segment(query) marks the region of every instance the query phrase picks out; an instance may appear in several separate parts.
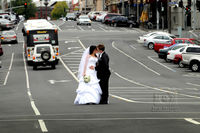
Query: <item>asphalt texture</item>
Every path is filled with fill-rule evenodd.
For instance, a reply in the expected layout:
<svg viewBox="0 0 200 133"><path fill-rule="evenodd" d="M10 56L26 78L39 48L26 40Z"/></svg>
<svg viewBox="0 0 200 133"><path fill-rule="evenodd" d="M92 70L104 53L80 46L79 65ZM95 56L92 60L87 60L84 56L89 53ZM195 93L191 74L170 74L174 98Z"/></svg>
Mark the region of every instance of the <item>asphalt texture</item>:
<svg viewBox="0 0 200 133"><path fill-rule="evenodd" d="M47 67L41 67L36 70L26 64L23 53L23 37L21 32L22 22L13 29L17 32L18 40L19 44L3 44L4 55L0 57L2 68L0 68L0 133L40 133L44 132L55 133L151 133L199 133L200 129L200 73L191 72L188 68L179 68L176 64L168 63L158 58L157 54L153 51L149 50L141 44L137 42L138 37L146 32L136 28L116 27L111 27L94 21L91 26L77 26L75 21L59 21L51 21L56 24L59 29L60 61L55 70ZM76 94L76 90L78 86L78 82L76 77L81 56L86 47L103 43L110 58L110 68L112 73L109 84L109 105L73 105Z"/></svg>

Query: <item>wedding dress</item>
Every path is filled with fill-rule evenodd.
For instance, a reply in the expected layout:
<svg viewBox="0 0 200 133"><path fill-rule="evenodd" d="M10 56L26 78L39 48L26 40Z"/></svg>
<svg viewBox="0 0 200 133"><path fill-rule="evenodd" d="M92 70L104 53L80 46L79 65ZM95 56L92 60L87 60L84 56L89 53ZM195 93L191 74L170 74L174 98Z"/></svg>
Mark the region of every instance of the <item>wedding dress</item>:
<svg viewBox="0 0 200 133"><path fill-rule="evenodd" d="M86 67L86 75L89 76L90 76L90 82L86 83L84 81L83 75L80 74L79 77L79 85L77 90L76 91L77 95L75 99L74 104L83 104L92 103L99 104L102 92L99 83L99 79L97 78L97 74L96 70L94 70L90 69L90 66L94 66L95 67L98 60L98 59L92 56L90 56L89 55L88 60ZM84 72L80 70L80 68L79 68L79 71L81 71L80 73ZM78 67L84 67L82 66L81 65Z"/></svg>

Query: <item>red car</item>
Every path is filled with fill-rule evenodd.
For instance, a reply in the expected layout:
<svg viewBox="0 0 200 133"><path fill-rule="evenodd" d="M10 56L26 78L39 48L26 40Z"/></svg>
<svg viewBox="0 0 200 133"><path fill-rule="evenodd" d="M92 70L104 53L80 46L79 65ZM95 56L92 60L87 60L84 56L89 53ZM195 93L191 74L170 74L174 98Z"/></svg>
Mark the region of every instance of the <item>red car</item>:
<svg viewBox="0 0 200 133"><path fill-rule="evenodd" d="M174 63L179 64L180 61L182 61L182 54L176 54L173 61Z"/></svg>
<svg viewBox="0 0 200 133"><path fill-rule="evenodd" d="M200 42L195 39L191 38L177 38L173 39L171 43L167 44L159 43L155 43L154 46L154 50L155 52L159 52L159 50L164 48L165 47L169 47L173 45L178 43L182 43L195 44L200 45Z"/></svg>

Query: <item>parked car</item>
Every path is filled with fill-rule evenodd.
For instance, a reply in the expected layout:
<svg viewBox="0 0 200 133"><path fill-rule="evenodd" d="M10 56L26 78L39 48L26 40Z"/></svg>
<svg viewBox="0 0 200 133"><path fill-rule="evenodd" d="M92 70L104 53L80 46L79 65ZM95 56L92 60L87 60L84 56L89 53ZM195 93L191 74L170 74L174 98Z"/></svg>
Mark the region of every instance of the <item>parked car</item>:
<svg viewBox="0 0 200 133"><path fill-rule="evenodd" d="M101 22L102 22L107 14L107 12L101 12L98 16L97 14L96 21Z"/></svg>
<svg viewBox="0 0 200 133"><path fill-rule="evenodd" d="M140 43L144 43L144 40L151 36L158 34L160 34L173 35L166 32L156 31L155 32L151 32L142 36L139 36L138 41Z"/></svg>
<svg viewBox="0 0 200 133"><path fill-rule="evenodd" d="M154 51L157 52L160 50L158 49L162 49L162 48L171 46L178 43L181 43L194 44L200 45L200 42L199 41L192 38L175 38L170 42L172 43L155 43L154 46Z"/></svg>
<svg viewBox="0 0 200 133"><path fill-rule="evenodd" d="M181 46L181 44L175 44L169 47L166 47L166 48L162 49L159 50L158 55L159 58L164 59L166 60L167 59L168 51L169 51L175 47L179 48L178 47L183 47L183 46ZM185 45L185 44L184 44ZM180 46L179 46L180 45Z"/></svg>
<svg viewBox="0 0 200 133"><path fill-rule="evenodd" d="M174 47L170 50L168 51L167 58L166 60L169 61L173 61L175 57L176 54L181 54L186 46L189 46L191 44L181 43L180 44Z"/></svg>
<svg viewBox="0 0 200 133"><path fill-rule="evenodd" d="M181 63L186 66L190 66L188 67L194 72L196 72L200 70L200 46L199 46L193 45L195 46L187 46L184 50L182 54L182 59Z"/></svg>
<svg viewBox="0 0 200 133"><path fill-rule="evenodd" d="M138 27L139 25L139 24L133 21L128 19L127 17L123 16L116 16L112 18L111 25L115 26L113 27L122 26L127 26L131 28L134 27Z"/></svg>
<svg viewBox="0 0 200 133"><path fill-rule="evenodd" d="M0 27L3 29L9 29L14 28L14 23L6 19L0 19Z"/></svg>
<svg viewBox="0 0 200 133"><path fill-rule="evenodd" d="M35 45L34 51L33 54L33 70L36 70L38 66L51 66L53 70L54 68L55 70L56 60L55 55L52 45L48 44L41 44L39 45Z"/></svg>
<svg viewBox="0 0 200 133"><path fill-rule="evenodd" d="M73 13L67 13L66 17L66 21L71 20L77 21L76 20L76 15Z"/></svg>
<svg viewBox="0 0 200 133"><path fill-rule="evenodd" d="M0 38L2 43L13 42L14 43L18 43L17 39L17 35L16 34L13 30L8 30L10 31L2 31L2 33L1 38Z"/></svg>
<svg viewBox="0 0 200 133"><path fill-rule="evenodd" d="M83 25L81 24L87 25L91 25L91 21L88 16L89 15L80 15L77 21L77 25Z"/></svg>
<svg viewBox="0 0 200 133"><path fill-rule="evenodd" d="M102 22L106 24L108 24L108 22L112 17L116 16L120 16L120 14L112 13L108 13L104 18L104 20Z"/></svg>
<svg viewBox="0 0 200 133"><path fill-rule="evenodd" d="M144 46L147 47L149 48L147 49L154 49L155 42L156 43L171 43L172 39L177 38L173 35L167 34L156 34L154 35L149 37L145 39L144 40Z"/></svg>

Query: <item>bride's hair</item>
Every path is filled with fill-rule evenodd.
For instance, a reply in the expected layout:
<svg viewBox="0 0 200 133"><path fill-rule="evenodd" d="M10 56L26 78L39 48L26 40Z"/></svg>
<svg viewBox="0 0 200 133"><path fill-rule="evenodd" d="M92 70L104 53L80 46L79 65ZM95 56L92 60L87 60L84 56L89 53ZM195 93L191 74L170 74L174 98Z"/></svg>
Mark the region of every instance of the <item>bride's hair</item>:
<svg viewBox="0 0 200 133"><path fill-rule="evenodd" d="M94 51L95 49L96 51L97 47L93 45L91 46L90 47L89 52L90 56Z"/></svg>

